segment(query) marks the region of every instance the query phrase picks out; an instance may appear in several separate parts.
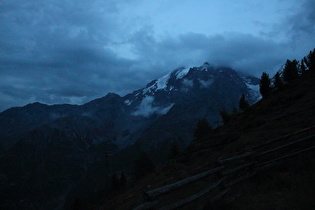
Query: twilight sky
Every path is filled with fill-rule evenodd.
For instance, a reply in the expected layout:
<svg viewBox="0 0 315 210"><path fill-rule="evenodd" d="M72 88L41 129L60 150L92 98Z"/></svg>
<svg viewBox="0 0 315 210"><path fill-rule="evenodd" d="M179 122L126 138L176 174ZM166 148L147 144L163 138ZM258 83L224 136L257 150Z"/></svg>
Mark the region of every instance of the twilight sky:
<svg viewBox="0 0 315 210"><path fill-rule="evenodd" d="M287 59L300 59L315 47L315 0L244 0L240 1L226 0L66 0L0 0L0 111L13 106L21 106L37 101L49 104L64 103L81 104L105 95L110 91L122 95L142 87L152 80L160 77L179 66L198 66L207 61L211 64L228 66L259 77L263 70L273 75Z"/></svg>

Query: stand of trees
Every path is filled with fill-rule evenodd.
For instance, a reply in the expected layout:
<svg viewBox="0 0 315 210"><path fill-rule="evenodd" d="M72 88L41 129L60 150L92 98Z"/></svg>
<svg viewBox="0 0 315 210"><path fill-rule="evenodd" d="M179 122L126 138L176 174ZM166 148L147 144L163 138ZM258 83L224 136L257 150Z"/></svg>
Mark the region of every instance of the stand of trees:
<svg viewBox="0 0 315 210"><path fill-rule="evenodd" d="M287 60L283 69L282 73L278 72L275 74L274 78L273 87L271 84L271 80L266 72L263 72L261 77L260 84L260 92L263 98L269 97L268 96L273 89L279 89L283 88L285 84L288 84L293 81L300 76L304 74L308 71L311 72L315 73L315 47L310 53L301 60L301 62L297 61L296 59L292 60Z"/></svg>
<svg viewBox="0 0 315 210"><path fill-rule="evenodd" d="M295 59L293 60L287 60L285 64L285 66L283 70L283 79L284 81L289 83L291 81L295 79L299 76L299 62Z"/></svg>

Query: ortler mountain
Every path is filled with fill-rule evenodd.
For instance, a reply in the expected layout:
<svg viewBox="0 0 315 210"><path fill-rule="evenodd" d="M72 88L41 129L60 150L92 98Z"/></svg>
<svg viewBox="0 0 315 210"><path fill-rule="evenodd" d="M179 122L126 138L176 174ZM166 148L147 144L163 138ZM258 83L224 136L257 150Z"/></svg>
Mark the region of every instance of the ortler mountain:
<svg viewBox="0 0 315 210"><path fill-rule="evenodd" d="M104 160L106 150L115 153L134 145L139 145L144 150L157 150L164 144L176 143L180 147L185 148L193 139L193 133L197 121L202 118L206 118L214 127L222 122L219 112L225 110L229 112L238 107L239 99L243 93L248 101L253 103L259 100L259 79L239 73L228 67L214 67L205 62L202 66L190 68L178 68L161 78L148 83L146 87L135 91L122 97L116 94L112 93L83 105L47 105L39 103L30 104L23 107L10 108L0 114L0 203L6 209L20 209L24 208L37 209L50 209L61 208L69 192L75 190L78 183L85 177L92 166ZM106 188L105 181L93 191L100 191L102 187Z"/></svg>

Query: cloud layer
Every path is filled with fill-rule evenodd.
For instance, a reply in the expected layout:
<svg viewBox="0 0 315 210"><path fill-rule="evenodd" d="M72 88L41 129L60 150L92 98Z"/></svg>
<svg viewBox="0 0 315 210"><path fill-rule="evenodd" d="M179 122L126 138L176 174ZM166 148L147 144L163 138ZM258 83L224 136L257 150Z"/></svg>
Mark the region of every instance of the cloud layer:
<svg viewBox="0 0 315 210"><path fill-rule="evenodd" d="M170 1L163 1L159 4L142 0L131 1L127 0L85 1L66 0L62 1L50 0L45 1L35 0L24 1L20 0L5 0L0 2L0 111L13 106L19 106L36 101L52 104L57 103L83 103L112 91L122 95L141 87L151 80L160 77L179 66L188 65L200 65L206 61L215 65L224 65L258 76L264 71L273 73L288 59L299 59L315 47L315 2L311 0L297 1L268 1L262 4L263 11L279 11L280 15L272 14L268 17L264 14L256 15L258 6L246 1L242 4L227 6L221 9L219 1L209 5L204 0L194 4L184 1L177 7L168 5ZM236 21L227 18L226 12L230 12ZM207 9L211 15L206 14Z"/></svg>

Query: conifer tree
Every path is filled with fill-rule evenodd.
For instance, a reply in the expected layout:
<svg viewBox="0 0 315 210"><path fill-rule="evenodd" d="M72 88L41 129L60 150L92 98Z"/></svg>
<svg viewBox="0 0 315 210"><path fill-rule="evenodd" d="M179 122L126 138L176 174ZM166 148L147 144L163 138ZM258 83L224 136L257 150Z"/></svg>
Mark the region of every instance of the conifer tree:
<svg viewBox="0 0 315 210"><path fill-rule="evenodd" d="M250 106L250 104L246 101L245 96L243 93L242 95L239 102L239 108L243 111L247 110Z"/></svg>
<svg viewBox="0 0 315 210"><path fill-rule="evenodd" d="M261 77L260 84L260 92L263 98L265 98L269 96L271 90L270 83L271 83L270 80L269 75L265 72L263 72Z"/></svg>
<svg viewBox="0 0 315 210"><path fill-rule="evenodd" d="M229 124L227 123L231 120L231 116L225 109L221 111L220 110L220 114L224 125Z"/></svg>
<svg viewBox="0 0 315 210"><path fill-rule="evenodd" d="M308 69L309 70L313 72L315 72L315 47L312 52L311 50L309 54L307 55L309 56L304 57L303 60Z"/></svg>
<svg viewBox="0 0 315 210"><path fill-rule="evenodd" d="M283 82L281 76L280 78L280 73L278 72L275 74L274 87L278 89L282 87L283 86Z"/></svg>
<svg viewBox="0 0 315 210"><path fill-rule="evenodd" d="M294 60L290 61L292 60L287 60L283 71L283 75L284 81L289 82L297 78L298 76L298 63L299 63L295 58Z"/></svg>
<svg viewBox="0 0 315 210"><path fill-rule="evenodd" d="M300 70L301 68L301 73L302 75L305 74L306 68L305 63L303 58L301 61Z"/></svg>
<svg viewBox="0 0 315 210"><path fill-rule="evenodd" d="M195 140L200 140L206 136L210 133L212 129L210 125L209 124L207 119L203 118L204 119L200 119L197 123L197 124L194 134Z"/></svg>

